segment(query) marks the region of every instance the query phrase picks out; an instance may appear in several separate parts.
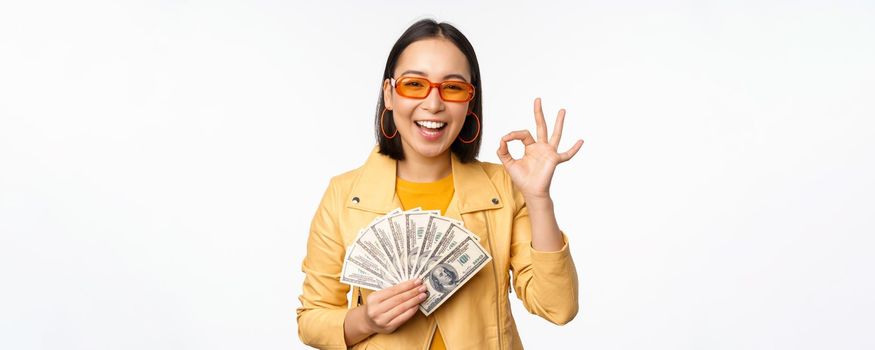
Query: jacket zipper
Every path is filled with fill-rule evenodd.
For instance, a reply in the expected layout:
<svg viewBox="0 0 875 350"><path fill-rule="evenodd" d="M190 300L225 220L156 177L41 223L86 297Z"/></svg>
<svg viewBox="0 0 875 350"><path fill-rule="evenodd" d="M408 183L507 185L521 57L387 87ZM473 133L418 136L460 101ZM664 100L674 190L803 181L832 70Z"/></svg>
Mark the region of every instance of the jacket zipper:
<svg viewBox="0 0 875 350"><path fill-rule="evenodd" d="M498 280L497 267L494 259L492 259L491 263L493 266L493 272L497 299L496 302L496 320L498 325L497 330L499 349L504 349L501 333L502 333L502 323L500 315L500 305L501 301L499 296L499 284ZM487 234L487 239L488 239L491 252L494 256L495 248L494 250L493 239L489 226L489 221L487 216L485 212L483 212L483 216L486 228Z"/></svg>

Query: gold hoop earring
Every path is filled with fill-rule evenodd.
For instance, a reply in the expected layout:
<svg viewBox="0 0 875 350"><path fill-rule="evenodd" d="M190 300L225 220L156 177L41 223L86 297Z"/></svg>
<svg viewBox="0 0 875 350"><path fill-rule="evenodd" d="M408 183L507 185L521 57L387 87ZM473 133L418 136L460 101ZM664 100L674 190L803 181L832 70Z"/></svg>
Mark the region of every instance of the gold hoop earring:
<svg viewBox="0 0 875 350"><path fill-rule="evenodd" d="M477 124L477 130L474 136L474 137L469 140L465 140L461 138L461 135L457 136L458 140L462 142L462 143L469 144L475 141L479 135L480 131L480 122L478 117L473 111L468 115L473 115Z"/></svg>
<svg viewBox="0 0 875 350"><path fill-rule="evenodd" d="M383 125L384 114L388 109L384 107L384 109L381 113L380 120L380 128L383 135L385 137L388 139L392 139L398 134L397 126L395 131L391 136L387 135L387 134Z"/></svg>

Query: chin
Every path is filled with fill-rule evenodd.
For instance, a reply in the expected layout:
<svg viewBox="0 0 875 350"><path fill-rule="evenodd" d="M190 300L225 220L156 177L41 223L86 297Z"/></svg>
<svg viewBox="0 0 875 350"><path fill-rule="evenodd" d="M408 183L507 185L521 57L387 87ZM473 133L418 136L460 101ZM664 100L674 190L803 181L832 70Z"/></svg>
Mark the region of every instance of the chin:
<svg viewBox="0 0 875 350"><path fill-rule="evenodd" d="M418 153L425 157L435 157L439 156L443 154L449 150L449 146L445 147L436 145L428 145L426 146L422 146L415 149Z"/></svg>

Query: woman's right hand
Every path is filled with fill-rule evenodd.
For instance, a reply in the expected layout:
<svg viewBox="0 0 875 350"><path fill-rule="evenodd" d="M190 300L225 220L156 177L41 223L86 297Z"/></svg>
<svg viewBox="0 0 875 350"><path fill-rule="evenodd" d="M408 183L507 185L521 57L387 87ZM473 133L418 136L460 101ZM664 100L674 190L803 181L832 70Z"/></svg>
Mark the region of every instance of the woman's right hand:
<svg viewBox="0 0 875 350"><path fill-rule="evenodd" d="M410 319L416 312L420 303L426 299L426 288L420 279L415 279L399 283L393 286L372 293L368 296L365 304L351 310L347 315L344 325L344 335L347 346L351 346L361 341L375 333L391 333Z"/></svg>
<svg viewBox="0 0 875 350"><path fill-rule="evenodd" d="M415 279L400 283L373 293L368 296L366 304L364 305L366 318L370 329L377 333L390 333L399 327L412 317L418 309L419 304L426 299L426 288L420 279Z"/></svg>

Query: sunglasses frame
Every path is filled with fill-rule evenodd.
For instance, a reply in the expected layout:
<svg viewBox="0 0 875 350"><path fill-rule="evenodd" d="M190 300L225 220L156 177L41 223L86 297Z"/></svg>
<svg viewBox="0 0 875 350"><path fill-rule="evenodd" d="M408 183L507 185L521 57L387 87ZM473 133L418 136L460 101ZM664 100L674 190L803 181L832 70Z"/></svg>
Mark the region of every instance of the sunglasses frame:
<svg viewBox="0 0 875 350"><path fill-rule="evenodd" d="M397 81L394 77L390 77L390 83L398 94L404 97L416 99L425 99L430 93L432 88L438 88L439 95L442 100L446 102L469 102L475 97L476 88L470 83L459 80L448 80L436 83L432 82L426 78L422 77L401 76ZM428 84L428 89L426 93L423 97L419 97L409 96L402 93L396 83L404 79L420 79L426 81ZM439 88L446 83L459 83L467 88L470 95L467 100L447 100L443 95L442 89Z"/></svg>

